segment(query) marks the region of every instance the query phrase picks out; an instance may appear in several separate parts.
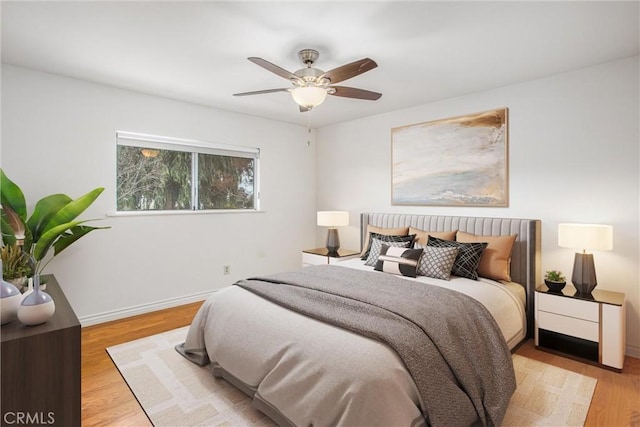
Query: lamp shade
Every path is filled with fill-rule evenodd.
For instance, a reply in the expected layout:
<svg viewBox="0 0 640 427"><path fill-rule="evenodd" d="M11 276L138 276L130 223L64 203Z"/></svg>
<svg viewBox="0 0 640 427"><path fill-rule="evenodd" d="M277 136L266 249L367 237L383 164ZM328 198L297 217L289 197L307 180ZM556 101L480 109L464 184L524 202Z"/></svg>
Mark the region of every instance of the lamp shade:
<svg viewBox="0 0 640 427"><path fill-rule="evenodd" d="M558 245L563 247L586 250L613 250L613 237L612 226L608 225L592 224L559 224L558 229Z"/></svg>
<svg viewBox="0 0 640 427"><path fill-rule="evenodd" d="M349 211L317 211L317 225L320 226L336 227L341 226L345 226L349 224Z"/></svg>
<svg viewBox="0 0 640 427"><path fill-rule="evenodd" d="M303 107L310 108L314 107L321 104L325 99L327 95L327 92L325 88L314 86L301 86L296 88L291 91L292 97L297 104Z"/></svg>

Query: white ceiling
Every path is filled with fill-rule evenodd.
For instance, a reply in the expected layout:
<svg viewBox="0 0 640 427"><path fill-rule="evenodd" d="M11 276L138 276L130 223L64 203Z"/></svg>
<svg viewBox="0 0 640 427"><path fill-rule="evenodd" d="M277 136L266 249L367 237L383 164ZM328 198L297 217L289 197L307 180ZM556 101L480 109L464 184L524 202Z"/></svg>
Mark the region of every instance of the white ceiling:
<svg viewBox="0 0 640 427"><path fill-rule="evenodd" d="M233 98L232 93L291 86L289 82L246 60L250 56L259 56L292 72L301 67L296 55L300 48L314 48L321 53L316 66L325 71L365 57L374 59L379 67L340 84L384 93L377 102L331 97L310 113L311 126L317 127L552 75L639 54L639 2L394 2L390 1L356 2L266 2L174 1L34 2L2 1L2 62L119 87L306 126L308 113L300 113L287 92Z"/></svg>

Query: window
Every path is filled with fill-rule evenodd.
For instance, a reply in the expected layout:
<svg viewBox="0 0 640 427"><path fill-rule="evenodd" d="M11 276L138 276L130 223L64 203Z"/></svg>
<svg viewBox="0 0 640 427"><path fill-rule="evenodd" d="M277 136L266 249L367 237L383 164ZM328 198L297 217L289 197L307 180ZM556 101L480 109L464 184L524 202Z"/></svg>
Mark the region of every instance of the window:
<svg viewBox="0 0 640 427"><path fill-rule="evenodd" d="M122 132L117 132L117 196L116 208L117 212L136 211L245 210L259 210L258 173L259 149L170 138Z"/></svg>

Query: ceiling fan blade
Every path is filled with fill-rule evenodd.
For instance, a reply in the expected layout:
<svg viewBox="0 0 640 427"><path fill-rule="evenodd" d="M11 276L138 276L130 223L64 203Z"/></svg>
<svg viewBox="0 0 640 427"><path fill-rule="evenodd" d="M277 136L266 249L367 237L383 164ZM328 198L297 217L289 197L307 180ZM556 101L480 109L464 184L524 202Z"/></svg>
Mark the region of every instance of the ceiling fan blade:
<svg viewBox="0 0 640 427"><path fill-rule="evenodd" d="M354 77L377 67L377 63L373 60L369 58L366 58L341 66L326 72L319 78L326 78L330 80L331 84L334 84Z"/></svg>
<svg viewBox="0 0 640 427"><path fill-rule="evenodd" d="M334 93L329 92L330 95L351 98L367 100L377 100L383 95L380 93L356 88L340 86L331 86L330 88L336 89Z"/></svg>
<svg viewBox="0 0 640 427"><path fill-rule="evenodd" d="M254 91L249 92L237 93L233 94L233 96L241 96L254 95L279 92L285 92L290 90L287 88L280 88L278 89L273 89Z"/></svg>
<svg viewBox="0 0 640 427"><path fill-rule="evenodd" d="M270 62L258 57L249 57L248 60L286 79L291 80L300 80L300 78L294 74Z"/></svg>

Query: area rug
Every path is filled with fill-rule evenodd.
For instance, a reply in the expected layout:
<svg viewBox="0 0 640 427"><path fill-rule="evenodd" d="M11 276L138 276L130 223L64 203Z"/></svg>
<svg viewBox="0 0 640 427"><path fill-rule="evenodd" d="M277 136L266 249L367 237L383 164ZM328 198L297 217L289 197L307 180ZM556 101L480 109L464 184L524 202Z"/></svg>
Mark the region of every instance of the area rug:
<svg viewBox="0 0 640 427"><path fill-rule="evenodd" d="M174 350L174 346L184 341L187 331L186 327L108 348L107 351L154 426L184 426L274 426L270 419L251 407L251 401L247 396L223 380L212 378L208 367L199 367L183 358ZM596 385L596 379L592 378L514 354L513 359L518 385L507 412L502 426L583 426Z"/></svg>

